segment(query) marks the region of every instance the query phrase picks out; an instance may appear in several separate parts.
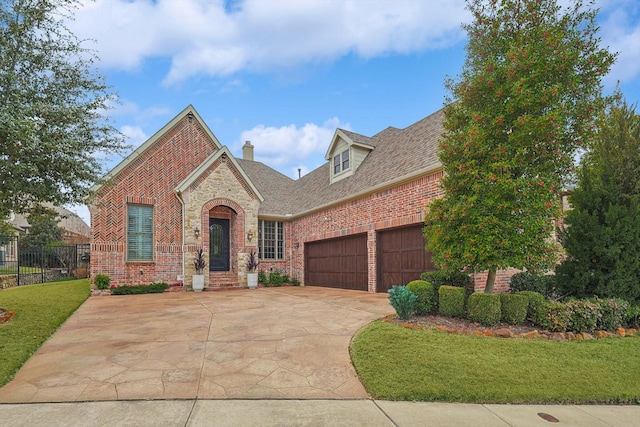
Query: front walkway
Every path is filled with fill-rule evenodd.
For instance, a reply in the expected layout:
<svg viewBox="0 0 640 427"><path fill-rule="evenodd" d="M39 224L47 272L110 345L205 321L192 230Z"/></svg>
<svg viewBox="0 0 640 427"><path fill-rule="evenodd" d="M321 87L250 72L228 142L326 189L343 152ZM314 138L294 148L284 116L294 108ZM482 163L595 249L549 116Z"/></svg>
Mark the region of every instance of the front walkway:
<svg viewBox="0 0 640 427"><path fill-rule="evenodd" d="M385 294L311 287L284 287L197 293L168 293L157 295L90 297L23 367L12 381L0 389L0 403L154 399L281 398L321 399L332 398L366 398L367 394L357 378L348 353L349 342L356 331L374 319L394 313Z"/></svg>

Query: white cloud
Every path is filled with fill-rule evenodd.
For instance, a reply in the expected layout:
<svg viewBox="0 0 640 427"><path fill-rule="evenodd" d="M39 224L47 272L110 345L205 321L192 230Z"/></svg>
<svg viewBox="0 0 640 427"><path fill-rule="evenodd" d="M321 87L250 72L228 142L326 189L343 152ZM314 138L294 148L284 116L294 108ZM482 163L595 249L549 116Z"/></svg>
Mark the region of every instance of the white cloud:
<svg viewBox="0 0 640 427"><path fill-rule="evenodd" d="M141 128L137 126L132 126L126 125L121 127L120 132L125 135L127 139L127 143L131 145L134 148L136 148L145 142L148 138L145 132Z"/></svg>
<svg viewBox="0 0 640 427"><path fill-rule="evenodd" d="M640 76L640 18L638 13L640 8L636 2L612 2L607 4L608 7L602 11L607 16L601 26L602 34L602 42L604 46L608 46L610 51L619 53L617 60L607 78L608 84L614 85L618 80L624 83L632 80Z"/></svg>
<svg viewBox="0 0 640 427"><path fill-rule="evenodd" d="M365 58L391 53L409 53L448 46L464 37L459 24L468 14L464 9L464 0L430 1L396 0L345 1L341 0L246 0L229 12L224 1L180 0L99 0L85 3L77 12L75 21L69 24L72 31L81 38L96 39L99 58L105 66L124 70L138 69L147 57L171 57L171 65L165 78L165 84L174 84L195 75L222 76L244 70L267 71L282 67L294 67L308 62L332 61L352 51Z"/></svg>
<svg viewBox="0 0 640 427"><path fill-rule="evenodd" d="M267 127L263 125L259 125L249 130L241 132L241 142L250 141L254 147L254 157L256 161L260 161L271 167L284 172L292 178L297 178L297 170L300 167L305 175L310 170L306 166L297 166L302 164L316 167L324 162L324 155L337 128L350 129L350 124L341 122L336 116L327 120L323 124L319 125L312 123L308 123L300 127L293 124L280 127ZM237 146L239 152L239 144Z"/></svg>

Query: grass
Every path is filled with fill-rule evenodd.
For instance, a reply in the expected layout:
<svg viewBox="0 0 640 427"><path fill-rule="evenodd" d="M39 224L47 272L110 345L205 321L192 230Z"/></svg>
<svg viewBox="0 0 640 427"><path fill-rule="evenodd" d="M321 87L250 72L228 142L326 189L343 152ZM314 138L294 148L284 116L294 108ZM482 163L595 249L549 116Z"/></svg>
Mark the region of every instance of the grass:
<svg viewBox="0 0 640 427"><path fill-rule="evenodd" d="M21 266L19 271L23 274L37 273L41 273L42 269L38 267L27 267ZM4 267L0 268L0 275L13 274L17 274L18 270L16 266L7 266L9 267Z"/></svg>
<svg viewBox="0 0 640 427"><path fill-rule="evenodd" d="M57 282L11 288L0 291L0 307L16 313L12 321L0 325L0 386L6 384L29 358L66 320L88 297L90 293L90 287L88 279Z"/></svg>
<svg viewBox="0 0 640 427"><path fill-rule="evenodd" d="M555 341L493 338L457 335L429 330L414 330L377 320L361 330L353 339L350 350L353 362L363 384L373 398L391 400L465 402L470 403L640 403L640 337L611 338L591 341Z"/></svg>

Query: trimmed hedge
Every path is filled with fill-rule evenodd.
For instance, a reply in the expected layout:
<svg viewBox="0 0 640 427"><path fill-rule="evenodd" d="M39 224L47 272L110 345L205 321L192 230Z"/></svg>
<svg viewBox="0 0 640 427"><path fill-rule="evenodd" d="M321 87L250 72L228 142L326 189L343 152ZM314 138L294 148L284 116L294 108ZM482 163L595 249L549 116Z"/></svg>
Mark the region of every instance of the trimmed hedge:
<svg viewBox="0 0 640 427"><path fill-rule="evenodd" d="M520 291L532 291L537 292L545 296L545 297L555 299L561 295L557 289L556 275L546 275L534 274L524 271L526 272L515 273L510 279L510 287L511 293L517 293Z"/></svg>
<svg viewBox="0 0 640 427"><path fill-rule="evenodd" d="M435 307L435 290L433 285L423 280L416 280L410 282L405 286L416 295L417 299L415 305L415 313L418 315L425 315L431 312Z"/></svg>
<svg viewBox="0 0 640 427"><path fill-rule="evenodd" d="M523 295L528 298L527 317L528 320L535 323L536 321L536 315L539 309L546 304L547 300L545 296L537 292L533 291L521 291L516 294L519 295Z"/></svg>
<svg viewBox="0 0 640 427"><path fill-rule="evenodd" d="M157 282L147 285L136 285L115 287L111 288L111 295L120 295L143 294L158 293L162 293L169 288L169 284L165 282Z"/></svg>
<svg viewBox="0 0 640 427"><path fill-rule="evenodd" d="M571 320L571 313L568 307L563 303L555 301L550 301L538 309L536 315L536 319L535 323L547 330L555 332L562 332L567 330Z"/></svg>
<svg viewBox="0 0 640 427"><path fill-rule="evenodd" d="M470 274L458 271L448 271L439 270L426 272L421 274L421 280L428 282L434 287L434 311L439 307L439 288L444 285L464 288L466 293L465 299L474 292L474 281Z"/></svg>
<svg viewBox="0 0 640 427"><path fill-rule="evenodd" d="M527 316L529 302L529 298L527 296L519 294L500 294L501 308L501 320L512 325L519 325L523 324Z"/></svg>
<svg viewBox="0 0 640 427"><path fill-rule="evenodd" d="M565 304L570 314L570 320L567 329L576 332L593 332L596 328L598 322L598 318L600 314L600 304L591 300L580 300L572 299Z"/></svg>
<svg viewBox="0 0 640 427"><path fill-rule="evenodd" d="M597 298L594 300L600 304L600 315L597 324L597 328L600 329L610 331L614 331L618 328L626 324L626 316L629 305L627 301L618 298L604 299Z"/></svg>
<svg viewBox="0 0 640 427"><path fill-rule="evenodd" d="M465 303L465 288L444 285L439 287L438 291L439 299L439 311L442 315L452 317L464 317Z"/></svg>
<svg viewBox="0 0 640 427"><path fill-rule="evenodd" d="M486 326L493 326L499 323L501 316L501 300L500 295L494 294L482 293L478 292L469 296L468 303L468 319Z"/></svg>

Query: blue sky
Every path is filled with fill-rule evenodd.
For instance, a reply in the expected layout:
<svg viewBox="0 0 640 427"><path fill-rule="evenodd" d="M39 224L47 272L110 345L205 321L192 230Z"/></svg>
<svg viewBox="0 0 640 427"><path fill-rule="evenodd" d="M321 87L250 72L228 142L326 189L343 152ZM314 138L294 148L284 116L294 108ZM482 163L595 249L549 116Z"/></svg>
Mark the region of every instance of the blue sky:
<svg viewBox="0 0 640 427"><path fill-rule="evenodd" d="M371 136L389 126L403 128L440 109L445 98L444 78L458 75L464 62L466 36L459 26L470 19L463 0L121 0L85 1L68 27L81 39L92 39L85 46L95 49L100 59L98 69L122 100L108 113L113 124L125 135L134 150L188 105L193 105L222 144L228 146L234 155L241 158L241 145L249 139L255 147L255 158L295 179L300 168L303 174L320 166L336 127ZM598 0L601 43L620 56L604 82L606 92L612 92L617 80L628 102L640 101L640 3L636 0ZM71 208L89 223L88 210L83 206ZM123 159L113 155L105 160L108 170Z"/></svg>

